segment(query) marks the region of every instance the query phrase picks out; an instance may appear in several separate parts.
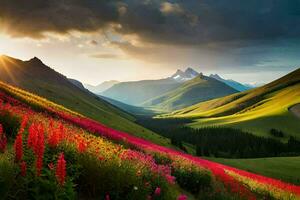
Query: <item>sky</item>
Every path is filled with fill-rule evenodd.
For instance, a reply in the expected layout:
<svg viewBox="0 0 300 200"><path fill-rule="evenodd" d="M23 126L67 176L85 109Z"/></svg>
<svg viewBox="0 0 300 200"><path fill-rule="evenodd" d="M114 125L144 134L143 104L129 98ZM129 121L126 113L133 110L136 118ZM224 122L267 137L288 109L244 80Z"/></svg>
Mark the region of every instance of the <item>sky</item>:
<svg viewBox="0 0 300 200"><path fill-rule="evenodd" d="M253 0L249 1L233 0L171 0L167 1L159 0L76 0L29 0L25 1L15 0L0 0L0 53L25 60L36 56L49 66L69 77L77 79L83 82L95 85L107 80L116 80L123 81L164 78L172 75L176 70L191 67L204 74L217 73L224 77L245 83L267 83L300 67L300 0Z"/></svg>

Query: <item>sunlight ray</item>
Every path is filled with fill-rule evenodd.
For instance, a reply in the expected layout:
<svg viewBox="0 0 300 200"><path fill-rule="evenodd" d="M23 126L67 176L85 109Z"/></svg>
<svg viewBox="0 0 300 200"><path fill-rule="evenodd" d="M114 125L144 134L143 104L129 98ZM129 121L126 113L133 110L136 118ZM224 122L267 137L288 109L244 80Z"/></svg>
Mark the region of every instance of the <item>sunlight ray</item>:
<svg viewBox="0 0 300 200"><path fill-rule="evenodd" d="M17 63L5 56L1 55L0 56L0 71L1 69L1 68L7 73L9 77L8 77L13 83L17 83L17 81L14 75L10 70L7 64L8 62L18 67Z"/></svg>

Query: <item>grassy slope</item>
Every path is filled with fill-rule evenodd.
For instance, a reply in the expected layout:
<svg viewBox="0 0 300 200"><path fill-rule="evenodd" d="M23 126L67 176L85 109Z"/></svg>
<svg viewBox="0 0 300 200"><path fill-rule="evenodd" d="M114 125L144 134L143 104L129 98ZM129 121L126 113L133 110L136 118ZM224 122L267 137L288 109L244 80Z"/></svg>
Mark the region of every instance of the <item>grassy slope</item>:
<svg viewBox="0 0 300 200"><path fill-rule="evenodd" d="M134 123L135 118L132 116L122 111L93 94L89 92L80 89L68 81L67 78L61 75L44 65L37 59L33 59L29 61L25 61L18 60L8 57L2 57L0 64L0 80L22 88L46 98L67 108L105 124L113 128L131 133L135 135L152 141L162 145L170 146L169 140L164 138L149 130Z"/></svg>
<svg viewBox="0 0 300 200"><path fill-rule="evenodd" d="M289 112L288 108L300 102L300 68L292 73L263 87L217 99L192 106L163 116L164 117L174 117L193 118L195 122L188 125L193 127L216 126L228 126L237 128L241 128L262 136L269 136L269 131L272 127L278 129L295 136L300 137L300 132L299 119Z"/></svg>
<svg viewBox="0 0 300 200"><path fill-rule="evenodd" d="M201 75L189 81L188 81L181 85L177 88L163 95L150 100L144 103L145 106L149 106L163 110L172 110L179 109L185 107L190 106L198 102L206 101L215 98L231 94L238 91L223 83L212 78Z"/></svg>
<svg viewBox="0 0 300 200"><path fill-rule="evenodd" d="M207 159L227 165L242 169L259 174L269 177L284 180L284 181L300 185L300 157L277 157L275 158L268 158L246 159L234 159L212 158L207 158Z"/></svg>
<svg viewBox="0 0 300 200"><path fill-rule="evenodd" d="M100 96L100 97L113 105L114 105L123 110L133 115L138 117L149 116L149 117L153 116L157 114L155 111L146 109L146 108L135 106L129 105L113 99L107 98L109 97Z"/></svg>

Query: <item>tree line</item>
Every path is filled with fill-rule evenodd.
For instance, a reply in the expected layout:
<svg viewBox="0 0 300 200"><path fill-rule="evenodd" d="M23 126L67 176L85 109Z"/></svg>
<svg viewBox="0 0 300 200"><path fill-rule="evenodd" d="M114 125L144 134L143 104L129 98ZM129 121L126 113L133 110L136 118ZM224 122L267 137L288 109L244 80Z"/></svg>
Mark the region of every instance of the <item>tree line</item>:
<svg viewBox="0 0 300 200"><path fill-rule="evenodd" d="M219 127L213 127L197 129L193 129L182 125L187 122L177 119L169 119L165 120L155 119L143 119L138 122L162 135L171 139L171 143L185 151L184 142L194 145L198 156L208 156L228 158L254 158L265 157L288 156L293 156L300 155L300 142L294 137L290 136L287 143L284 143L277 139L257 136L239 129ZM282 137L283 133L275 130L277 136ZM274 135L274 129L272 129L270 135Z"/></svg>

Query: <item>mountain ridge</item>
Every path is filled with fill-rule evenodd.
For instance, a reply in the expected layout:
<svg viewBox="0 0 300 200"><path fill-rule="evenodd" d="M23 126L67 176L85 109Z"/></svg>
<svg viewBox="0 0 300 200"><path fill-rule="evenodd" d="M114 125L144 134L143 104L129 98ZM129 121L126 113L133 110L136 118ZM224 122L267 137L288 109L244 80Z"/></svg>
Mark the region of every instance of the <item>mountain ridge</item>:
<svg viewBox="0 0 300 200"><path fill-rule="evenodd" d="M222 82L235 89L239 91L244 91L254 88L249 86L248 86L244 84L238 82L231 79L225 79L220 76L221 75L215 74L211 74L209 77L213 78Z"/></svg>
<svg viewBox="0 0 300 200"><path fill-rule="evenodd" d="M189 67L184 71L183 71L179 69L175 72L176 73L172 75L171 78L179 82L184 82L192 79L199 75L199 73L193 69Z"/></svg>
<svg viewBox="0 0 300 200"><path fill-rule="evenodd" d="M146 101L156 96L162 95L162 94L171 90L174 89L180 85L180 83L176 81L171 78L164 78L166 79L151 80L131 81L118 83L107 90L101 93L101 95L117 100L130 105L138 106L145 102Z"/></svg>
<svg viewBox="0 0 300 200"><path fill-rule="evenodd" d="M111 80L109 81L105 81L95 86L93 85L88 84L84 84L85 88L92 92L96 94L99 94L110 88L114 85L120 83L119 81L115 80Z"/></svg>

